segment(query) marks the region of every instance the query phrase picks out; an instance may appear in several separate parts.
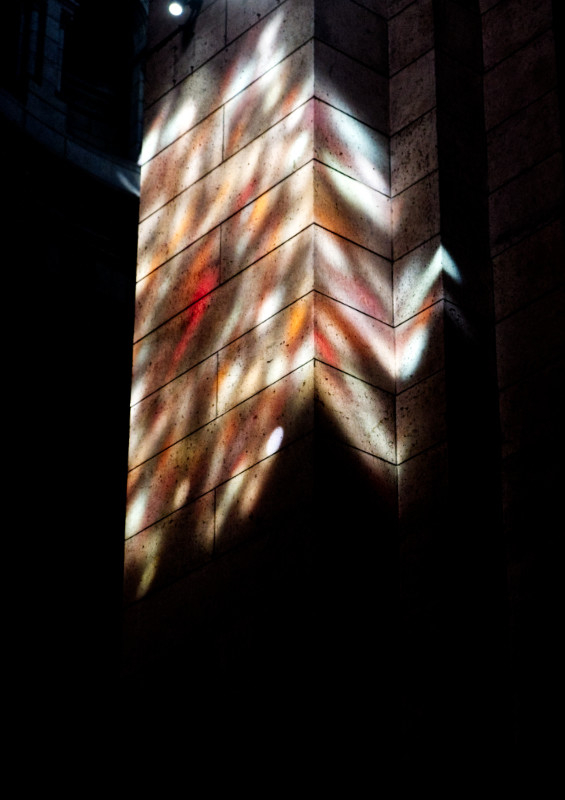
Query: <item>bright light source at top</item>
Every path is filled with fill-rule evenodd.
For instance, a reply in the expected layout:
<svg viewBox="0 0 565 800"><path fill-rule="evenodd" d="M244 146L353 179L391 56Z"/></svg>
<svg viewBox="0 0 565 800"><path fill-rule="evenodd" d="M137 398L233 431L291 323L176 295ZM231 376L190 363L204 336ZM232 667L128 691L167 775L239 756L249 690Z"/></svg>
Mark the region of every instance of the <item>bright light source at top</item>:
<svg viewBox="0 0 565 800"><path fill-rule="evenodd" d="M177 2L171 2L168 7L169 13L174 16L179 16L183 14L184 8L184 4Z"/></svg>

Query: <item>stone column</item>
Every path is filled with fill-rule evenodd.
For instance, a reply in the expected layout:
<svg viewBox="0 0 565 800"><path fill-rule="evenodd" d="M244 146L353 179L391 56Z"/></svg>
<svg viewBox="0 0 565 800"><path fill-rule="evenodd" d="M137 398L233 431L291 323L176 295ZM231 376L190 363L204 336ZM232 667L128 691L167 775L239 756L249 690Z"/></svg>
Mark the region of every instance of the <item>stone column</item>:
<svg viewBox="0 0 565 800"><path fill-rule="evenodd" d="M133 371L129 488L126 533L126 669L133 674L175 661L206 672L231 664L276 657L276 673L301 679L302 670L364 673L367 687L375 640L383 656L392 614L391 600L397 576L396 533L395 369L392 298L387 28L384 3L300 0L250 2L217 0L194 5L192 17L177 33L161 2L151 4L139 237L138 280Z"/></svg>

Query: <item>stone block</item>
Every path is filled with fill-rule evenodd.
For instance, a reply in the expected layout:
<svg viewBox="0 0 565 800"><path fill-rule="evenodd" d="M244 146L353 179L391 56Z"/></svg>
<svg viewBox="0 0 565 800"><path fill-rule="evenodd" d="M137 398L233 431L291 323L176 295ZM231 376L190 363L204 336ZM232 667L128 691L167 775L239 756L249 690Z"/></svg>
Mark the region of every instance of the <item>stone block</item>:
<svg viewBox="0 0 565 800"><path fill-rule="evenodd" d="M217 359L214 355L173 380L131 408L130 417L129 463L130 469L147 460L210 421L216 416Z"/></svg>
<svg viewBox="0 0 565 800"><path fill-rule="evenodd" d="M236 152L312 97L314 93L314 44L310 41L268 71L261 77L225 104L224 111L224 153L226 158Z"/></svg>
<svg viewBox="0 0 565 800"><path fill-rule="evenodd" d="M402 391L432 374L442 369L444 365L444 351L443 302L440 301L421 311L415 316L395 328L396 366L396 387L398 391Z"/></svg>
<svg viewBox="0 0 565 800"><path fill-rule="evenodd" d="M489 196L490 241L493 254L497 254L505 247L524 237L524 235L557 216L563 199L563 166L561 154L558 153L522 173Z"/></svg>
<svg viewBox="0 0 565 800"><path fill-rule="evenodd" d="M323 363L316 362L315 374L316 424L335 438L363 451L393 463L395 456L394 397L389 393L362 381Z"/></svg>
<svg viewBox="0 0 565 800"><path fill-rule="evenodd" d="M313 315L314 309L314 293L309 293L256 327L219 352L218 357L218 413L223 413L312 359L314 355Z"/></svg>
<svg viewBox="0 0 565 800"><path fill-rule="evenodd" d="M314 166L314 219L317 224L386 258L390 257L390 199L371 188L315 161Z"/></svg>
<svg viewBox="0 0 565 800"><path fill-rule="evenodd" d="M390 80L390 133L394 134L433 108L436 104L435 85L435 59L434 52L430 51L394 75Z"/></svg>
<svg viewBox="0 0 565 800"><path fill-rule="evenodd" d="M386 4L388 9L388 16L391 18L402 11L405 8L411 4L415 0L388 0Z"/></svg>
<svg viewBox="0 0 565 800"><path fill-rule="evenodd" d="M231 42L247 30L257 24L264 17L281 5L281 0L227 0L227 20L226 24L227 36L227 43Z"/></svg>
<svg viewBox="0 0 565 800"><path fill-rule="evenodd" d="M412 523L421 528L422 520L429 520L445 513L448 499L448 453L446 444L441 444L402 463L398 468L398 491L399 517L402 534Z"/></svg>
<svg viewBox="0 0 565 800"><path fill-rule="evenodd" d="M214 493L210 492L193 503L175 512L154 525L126 540L124 562L124 600L126 604L139 600L150 592L171 583L204 564L211 559L214 547Z"/></svg>
<svg viewBox="0 0 565 800"><path fill-rule="evenodd" d="M555 43L553 33L547 32L535 39L522 49L509 57L484 74L484 97L485 119L487 130L493 127L514 113L537 99L547 92L556 87L557 80L555 58Z"/></svg>
<svg viewBox="0 0 565 800"><path fill-rule="evenodd" d="M309 163L278 184L223 223L221 227L222 254L222 280L228 279L291 239L312 224L314 215L314 203L312 163Z"/></svg>
<svg viewBox="0 0 565 800"><path fill-rule="evenodd" d="M311 362L291 373L130 472L128 478L128 513L126 521L126 536L131 536L276 452L281 448L311 431L314 419L313 414L314 364Z"/></svg>
<svg viewBox="0 0 565 800"><path fill-rule="evenodd" d="M136 305L134 339L136 341L149 333L160 325L212 291L220 283L220 230L216 229L181 252L139 281L136 286Z"/></svg>
<svg viewBox="0 0 565 800"><path fill-rule="evenodd" d="M434 173L405 190L392 199L393 252L395 259L399 258L439 233L440 220L438 174Z"/></svg>
<svg viewBox="0 0 565 800"><path fill-rule="evenodd" d="M314 137L314 156L321 162L347 175L384 194L390 195L389 145L387 137L363 123L325 103L316 102L314 121L315 128Z"/></svg>
<svg viewBox="0 0 565 800"><path fill-rule="evenodd" d="M138 277L150 271L196 240L311 160L313 147L313 100L302 106L230 158L206 176L142 222L139 227L138 248Z"/></svg>
<svg viewBox="0 0 565 800"><path fill-rule="evenodd" d="M396 399L397 443L397 463L400 464L427 449L437 445L444 441L447 435L446 414L446 398L445 375L443 370L399 394Z"/></svg>
<svg viewBox="0 0 565 800"><path fill-rule="evenodd" d="M563 357L563 319L565 312L565 291L560 288L542 297L498 323L496 330L497 354L499 385L501 389L523 379L559 359Z"/></svg>
<svg viewBox="0 0 565 800"><path fill-rule="evenodd" d="M483 14L483 48L485 69L488 69L512 54L537 35L546 31L552 24L552 4L550 0L507 0L503 0Z"/></svg>
<svg viewBox="0 0 565 800"><path fill-rule="evenodd" d="M493 191L516 176L522 171L533 166L560 149L561 141L559 130L559 107L557 93L552 91L489 131L487 139L489 166L489 190Z"/></svg>
<svg viewBox="0 0 565 800"><path fill-rule="evenodd" d="M396 325L415 315L420 311L438 301L443 295L443 282L442 277L445 266L445 254L442 247L440 238L438 235L394 262L394 320Z"/></svg>
<svg viewBox="0 0 565 800"><path fill-rule="evenodd" d="M407 188L438 168L437 153L437 141L436 114L435 109L406 127L401 131L391 138L390 147L391 191L393 196Z"/></svg>
<svg viewBox="0 0 565 800"><path fill-rule="evenodd" d="M388 134L389 123L388 100L389 96L388 79L344 54L316 40L314 44L315 62L315 94L317 98L361 121L384 134Z"/></svg>
<svg viewBox="0 0 565 800"><path fill-rule="evenodd" d="M560 221L556 221L533 233L528 237L506 250L493 260L495 310L497 319L502 318L556 287L561 283L563 276L563 265L565 261L565 245L562 225Z"/></svg>
<svg viewBox="0 0 565 800"><path fill-rule="evenodd" d="M218 110L160 152L152 159L144 164L141 169L140 221L175 197L221 163L223 157L222 150L222 134L223 128L222 111Z"/></svg>
<svg viewBox="0 0 565 800"><path fill-rule="evenodd" d="M315 37L326 44L359 61L379 73L386 76L388 60L387 45L387 26L382 17L349 0L325 0L315 4Z"/></svg>
<svg viewBox="0 0 565 800"><path fill-rule="evenodd" d="M279 528L300 506L314 503L313 486L314 482L313 467L313 437L309 435L274 454L218 487L216 491L216 553L221 554L251 537L272 533L273 529Z"/></svg>
<svg viewBox="0 0 565 800"><path fill-rule="evenodd" d="M316 358L350 375L390 392L394 392L395 363L394 340L394 332L391 327L363 313L322 295L317 295L315 302L315 314L314 319Z"/></svg>
<svg viewBox="0 0 565 800"><path fill-rule="evenodd" d="M335 234L315 225L314 231L315 243L315 289L322 293L386 323L392 324L392 286L390 261Z"/></svg>
<svg viewBox="0 0 565 800"><path fill-rule="evenodd" d="M434 37L432 5L431 0L417 0L391 19L389 25L389 68L391 76L423 55L434 46Z"/></svg>
<svg viewBox="0 0 565 800"><path fill-rule="evenodd" d="M312 232L308 231L292 240L209 294L135 344L133 362L132 402L136 402L239 337L309 291L313 285Z"/></svg>

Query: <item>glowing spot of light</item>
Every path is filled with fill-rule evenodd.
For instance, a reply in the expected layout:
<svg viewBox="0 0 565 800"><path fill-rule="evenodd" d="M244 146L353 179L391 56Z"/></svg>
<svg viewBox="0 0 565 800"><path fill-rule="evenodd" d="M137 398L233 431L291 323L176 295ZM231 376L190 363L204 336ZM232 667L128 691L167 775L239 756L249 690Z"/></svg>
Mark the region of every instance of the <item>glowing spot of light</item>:
<svg viewBox="0 0 565 800"><path fill-rule="evenodd" d="M279 448L282 442L284 436L284 432L283 427L279 426L273 430L267 442L266 448L266 452L267 456L269 456L276 452Z"/></svg>
<svg viewBox="0 0 565 800"><path fill-rule="evenodd" d="M169 13L174 16L181 16L184 11L184 4L177 2L171 2L168 7Z"/></svg>

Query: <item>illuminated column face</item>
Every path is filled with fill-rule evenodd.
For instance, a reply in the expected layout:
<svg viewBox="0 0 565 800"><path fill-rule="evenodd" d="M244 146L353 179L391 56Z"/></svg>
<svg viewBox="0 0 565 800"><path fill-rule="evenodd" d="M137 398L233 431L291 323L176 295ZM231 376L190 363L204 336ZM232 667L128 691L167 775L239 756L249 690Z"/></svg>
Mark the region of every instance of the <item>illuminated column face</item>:
<svg viewBox="0 0 565 800"><path fill-rule="evenodd" d="M233 0L204 5L184 53L166 46L148 63L148 106L143 152L126 541L126 601L138 600L213 561L258 530L249 520L281 516L297 495L310 496L314 480L310 466L314 430L321 428L358 460L391 502L395 494L394 388L395 372L392 308L386 23L382 17L357 3L263 2L260 21L244 4ZM155 2L151 13L167 33ZM179 82L179 69L191 73Z"/></svg>

